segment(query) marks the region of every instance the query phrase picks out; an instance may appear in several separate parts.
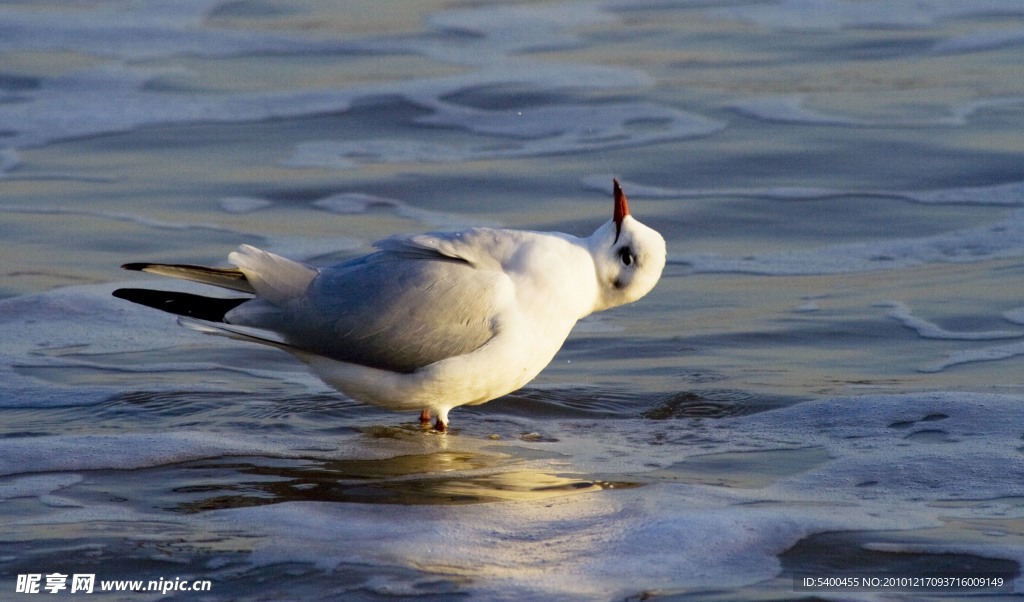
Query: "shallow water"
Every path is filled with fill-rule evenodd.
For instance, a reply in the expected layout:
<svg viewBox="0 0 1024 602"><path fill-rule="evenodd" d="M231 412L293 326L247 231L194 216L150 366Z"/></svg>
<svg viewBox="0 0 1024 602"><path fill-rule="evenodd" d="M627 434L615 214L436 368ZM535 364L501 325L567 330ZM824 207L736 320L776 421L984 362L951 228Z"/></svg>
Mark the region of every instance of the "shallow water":
<svg viewBox="0 0 1024 602"><path fill-rule="evenodd" d="M916 596L938 592L796 590L794 577L995 575L1009 587L956 592L961 597L1024 591L1024 370L1024 63L1024 9L1017 0L856 2L846 1L479 3L181 1L152 3L5 3L0 11L0 330L0 591L15 593L18 574L96 574L96 599L125 599L126 593L99 592L99 580L210 580L202 599L553 598L751 598ZM112 298L114 288L167 284L118 270L125 261L220 263L244 242L319 265L354 255L390 234L484 224L587 234L608 218L612 174L622 181L635 216L665 234L670 256L663 280L643 301L582 320L553 363L525 389L484 405L453 410L450 434L422 430L414 417L355 403L324 386L284 353L182 330L171 317ZM190 592L132 594L132 599L201 599Z"/></svg>

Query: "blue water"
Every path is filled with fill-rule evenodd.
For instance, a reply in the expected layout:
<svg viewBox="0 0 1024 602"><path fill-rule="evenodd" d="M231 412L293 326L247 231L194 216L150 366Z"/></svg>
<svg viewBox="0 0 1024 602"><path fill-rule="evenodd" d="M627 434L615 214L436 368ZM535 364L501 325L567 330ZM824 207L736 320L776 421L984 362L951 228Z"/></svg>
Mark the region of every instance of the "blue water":
<svg viewBox="0 0 1024 602"><path fill-rule="evenodd" d="M956 593L962 598L1024 590L1024 136L1024 6L1015 0L483 3L181 1L2 4L0 17L0 597L15 596L18 574L83 573L106 579L211 581L202 598L184 592L132 594L129 599L375 599L384 597L538 599L874 597L887 592L797 591L793 577L999 575L1008 587ZM448 435L423 431L415 417L357 404L323 385L284 352L186 331L174 318L109 296L124 284L202 289L120 271L122 262L157 261L220 265L243 242L320 266L369 250L371 242L397 233L491 225L588 234L609 217L612 176L623 182L634 215L666 236L670 260L659 286L640 302L582 320L553 363L525 389L482 406L455 409ZM125 599L126 594L96 591L89 599Z"/></svg>

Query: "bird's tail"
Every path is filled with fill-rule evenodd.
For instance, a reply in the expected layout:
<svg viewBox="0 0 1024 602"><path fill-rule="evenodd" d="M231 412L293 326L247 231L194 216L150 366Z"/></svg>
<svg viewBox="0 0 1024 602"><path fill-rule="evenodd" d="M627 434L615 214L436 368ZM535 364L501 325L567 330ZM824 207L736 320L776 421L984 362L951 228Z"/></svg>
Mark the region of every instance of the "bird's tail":
<svg viewBox="0 0 1024 602"><path fill-rule="evenodd" d="M142 305L177 315L212 322L223 322L225 316L228 312L251 298L218 298L180 292L131 288L124 288L113 291L113 296Z"/></svg>
<svg viewBox="0 0 1024 602"><path fill-rule="evenodd" d="M181 264L131 263L120 266L125 270L139 271L186 280L250 294L256 294L256 290L241 270L237 268L213 268L201 266Z"/></svg>
<svg viewBox="0 0 1024 602"><path fill-rule="evenodd" d="M145 272L199 283L247 294L248 296L231 298L213 297L181 292L131 288L118 289L112 293L116 297L184 317L183 324L195 328L196 320L219 324L214 330L219 334L263 342L280 346L284 342L272 336L265 336L226 325L225 316L232 310L255 297L275 305L281 305L303 294L317 272L314 268L247 245L243 245L229 256L229 261L238 267L232 268L219 268L182 264L132 263L122 265L124 269Z"/></svg>
<svg viewBox="0 0 1024 602"><path fill-rule="evenodd" d="M124 288L113 291L113 295L119 298L181 316L214 322L222 322L226 313L252 297L218 298L180 292L145 289ZM255 294L255 290L241 270L213 268L201 266L178 264L130 263L122 266L126 270L141 271L206 284L244 293Z"/></svg>

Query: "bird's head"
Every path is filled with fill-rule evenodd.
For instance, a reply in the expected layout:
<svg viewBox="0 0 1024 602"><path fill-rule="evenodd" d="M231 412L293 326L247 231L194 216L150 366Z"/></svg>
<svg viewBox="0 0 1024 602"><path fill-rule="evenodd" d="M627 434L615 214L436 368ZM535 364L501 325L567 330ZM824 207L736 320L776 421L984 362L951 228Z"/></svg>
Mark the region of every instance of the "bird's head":
<svg viewBox="0 0 1024 602"><path fill-rule="evenodd" d="M610 308L632 302L646 295L658 282L666 262L666 243L659 233L641 223L630 215L627 200L617 180L613 180L614 194L614 217L596 230L588 239L588 245L594 260L600 294L596 311Z"/></svg>

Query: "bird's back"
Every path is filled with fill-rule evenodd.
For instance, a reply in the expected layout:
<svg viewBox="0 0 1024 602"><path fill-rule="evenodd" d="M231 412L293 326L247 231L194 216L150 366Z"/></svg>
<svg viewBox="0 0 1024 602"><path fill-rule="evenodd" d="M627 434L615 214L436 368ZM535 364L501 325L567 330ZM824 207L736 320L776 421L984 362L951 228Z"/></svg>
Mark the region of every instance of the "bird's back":
<svg viewBox="0 0 1024 602"><path fill-rule="evenodd" d="M282 303L275 303L258 298L242 305L228 314L227 319L231 323L273 330L283 335L288 344L334 359L399 372L408 372L446 358L471 352L493 337L496 289L504 278L500 273L476 269L465 261L428 254L413 255L385 250L322 270L314 277L303 295Z"/></svg>

